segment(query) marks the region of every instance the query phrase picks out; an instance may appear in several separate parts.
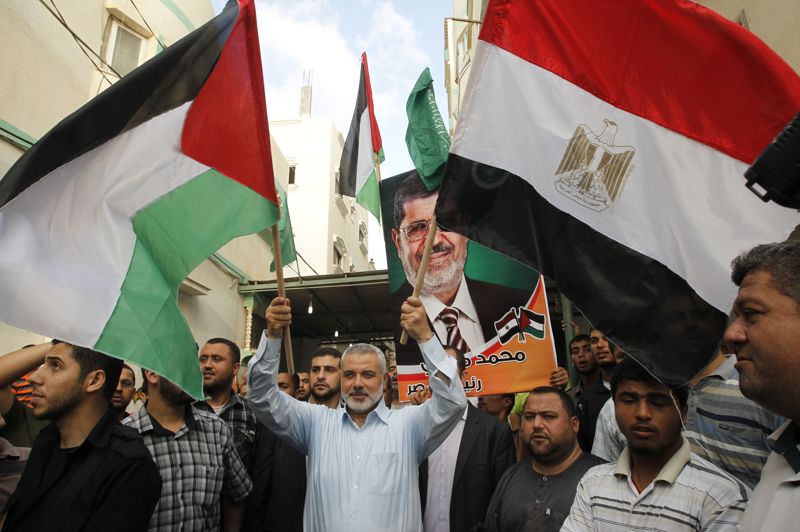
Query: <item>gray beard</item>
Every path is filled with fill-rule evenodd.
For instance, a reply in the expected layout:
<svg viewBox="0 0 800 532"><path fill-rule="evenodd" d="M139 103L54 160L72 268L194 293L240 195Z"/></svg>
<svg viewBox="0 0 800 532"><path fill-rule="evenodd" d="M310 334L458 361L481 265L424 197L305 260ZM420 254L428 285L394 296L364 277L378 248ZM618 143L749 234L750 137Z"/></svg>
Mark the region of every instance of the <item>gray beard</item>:
<svg viewBox="0 0 800 532"><path fill-rule="evenodd" d="M460 284L464 269L464 262L453 261L446 269L438 270L428 270L424 278L422 291L434 295L441 292L448 292L457 288ZM402 262L405 275L410 285L415 286L417 278L417 271L415 271L409 261L405 260Z"/></svg>

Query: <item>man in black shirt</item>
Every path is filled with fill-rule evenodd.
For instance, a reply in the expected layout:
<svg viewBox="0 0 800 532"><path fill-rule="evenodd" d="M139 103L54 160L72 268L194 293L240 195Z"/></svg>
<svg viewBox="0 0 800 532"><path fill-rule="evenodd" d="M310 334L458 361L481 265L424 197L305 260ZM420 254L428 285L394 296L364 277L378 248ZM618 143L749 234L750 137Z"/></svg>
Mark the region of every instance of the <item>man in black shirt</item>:
<svg viewBox="0 0 800 532"><path fill-rule="evenodd" d="M16 490L6 506L3 530L46 531L88 531L113 529L119 531L144 531L160 495L161 479L141 438L135 430L123 427L117 421L110 403L121 372L122 362L89 349L54 340L51 344L42 344L17 351L0 358L0 383L11 376L22 375L37 367L29 378L33 388L31 403L35 417L54 421L41 431L34 442L28 462Z"/></svg>
<svg viewBox="0 0 800 532"><path fill-rule="evenodd" d="M583 452L577 443L578 422L571 397L561 390L551 387L538 387L531 392L525 404L521 431L523 440L531 455L508 469L499 482L488 508L486 520L490 529L502 532L537 530L544 531L558 531L569 513L579 481L587 470L596 465L603 464L604 460Z"/></svg>

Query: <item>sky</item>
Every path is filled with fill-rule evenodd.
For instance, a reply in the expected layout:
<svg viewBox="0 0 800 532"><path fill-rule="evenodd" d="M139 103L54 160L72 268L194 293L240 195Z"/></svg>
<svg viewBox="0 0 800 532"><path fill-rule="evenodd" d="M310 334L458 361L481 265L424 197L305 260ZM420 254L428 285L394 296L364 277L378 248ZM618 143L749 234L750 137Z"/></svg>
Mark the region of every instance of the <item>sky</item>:
<svg viewBox="0 0 800 532"><path fill-rule="evenodd" d="M376 115L383 141L385 160L381 167L382 176L386 178L413 168L404 139L407 122L405 104L414 83L426 66L431 69L437 101L443 118L447 120L447 105L444 87L444 18L452 15L452 0L256 0L259 34L269 120L297 118L304 69L312 71L312 116L332 118L340 132L346 137L354 110L362 50L367 52ZM387 267L382 232L376 220L370 216L369 237L369 254L379 269ZM212 0L216 13L222 9L226 0Z"/></svg>

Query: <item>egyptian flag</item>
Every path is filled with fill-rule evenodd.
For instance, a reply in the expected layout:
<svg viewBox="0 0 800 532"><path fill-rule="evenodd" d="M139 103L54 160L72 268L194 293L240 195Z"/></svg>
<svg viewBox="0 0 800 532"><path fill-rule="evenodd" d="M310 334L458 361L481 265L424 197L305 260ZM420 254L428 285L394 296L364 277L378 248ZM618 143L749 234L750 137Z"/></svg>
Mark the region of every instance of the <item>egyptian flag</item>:
<svg viewBox="0 0 800 532"><path fill-rule="evenodd" d="M359 86L354 113L340 161L340 194L355 197L357 202L370 212L380 221L380 199L376 161L380 162L384 160L381 137L375 116L366 53L362 54Z"/></svg>
<svg viewBox="0 0 800 532"><path fill-rule="evenodd" d="M276 223L279 214L274 182L254 4L251 0L230 2L219 16L160 53L58 124L15 163L0 184L0 321L125 359L162 374L199 398L203 396L195 342L177 303L177 290L185 276L208 256L236 236L258 232Z"/></svg>
<svg viewBox="0 0 800 532"><path fill-rule="evenodd" d="M756 244L784 240L799 221L796 212L762 202L745 187L744 171L800 108L800 77L751 32L692 2L684 0L616 0L612 1L502 0L488 5L436 210L440 225L517 259L551 277L593 324L664 380L686 382L713 357L736 291L729 278L731 258Z"/></svg>

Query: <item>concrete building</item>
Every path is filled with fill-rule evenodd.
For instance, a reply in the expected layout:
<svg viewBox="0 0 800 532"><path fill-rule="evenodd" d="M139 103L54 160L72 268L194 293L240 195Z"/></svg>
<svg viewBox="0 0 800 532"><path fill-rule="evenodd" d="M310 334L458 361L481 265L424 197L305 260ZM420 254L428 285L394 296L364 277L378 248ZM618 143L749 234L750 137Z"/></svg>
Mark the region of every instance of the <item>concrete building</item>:
<svg viewBox="0 0 800 532"><path fill-rule="evenodd" d="M27 0L8 0L0 3L0 29L5 45L0 48L0 175L4 175L13 162L40 137L61 120L128 72L209 20L214 14L210 0L138 0L134 3L127 0L86 0L66 2L44 3ZM268 269L273 255L262 235L251 235L233 240L195 269L180 287L179 303L199 345L212 336L227 336L246 349L250 347L254 297L239 294L239 284L254 279L275 279ZM42 336L0 324L0 355L26 344L46 341ZM272 142L272 153L277 180L287 187L289 163ZM31 294L31 298L41 304L47 304L47 294Z"/></svg>
<svg viewBox="0 0 800 532"><path fill-rule="evenodd" d="M290 277L292 270L301 276L343 273L373 269L368 254L368 212L351 198L338 194L339 164L344 143L343 137L336 129L332 118L311 116L311 86L302 87L300 113L297 119L270 122L270 131L289 163L288 198L296 248L302 257L285 274Z"/></svg>

